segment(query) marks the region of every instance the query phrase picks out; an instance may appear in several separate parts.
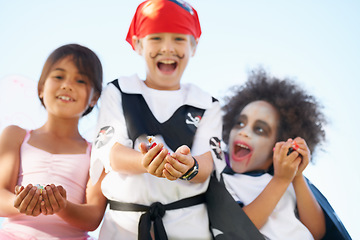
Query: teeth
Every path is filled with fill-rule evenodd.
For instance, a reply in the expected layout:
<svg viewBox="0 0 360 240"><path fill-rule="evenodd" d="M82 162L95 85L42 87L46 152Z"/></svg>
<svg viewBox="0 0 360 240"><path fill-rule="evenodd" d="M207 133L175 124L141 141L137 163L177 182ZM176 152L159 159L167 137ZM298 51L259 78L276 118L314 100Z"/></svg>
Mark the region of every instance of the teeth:
<svg viewBox="0 0 360 240"><path fill-rule="evenodd" d="M71 98L67 96L58 96L58 98L62 100L69 101L71 100Z"/></svg>
<svg viewBox="0 0 360 240"><path fill-rule="evenodd" d="M159 62L162 62L160 63L167 64L173 64L176 62L173 60L163 60Z"/></svg>
<svg viewBox="0 0 360 240"><path fill-rule="evenodd" d="M236 145L242 148L249 149L249 147L245 145L241 144L238 144Z"/></svg>

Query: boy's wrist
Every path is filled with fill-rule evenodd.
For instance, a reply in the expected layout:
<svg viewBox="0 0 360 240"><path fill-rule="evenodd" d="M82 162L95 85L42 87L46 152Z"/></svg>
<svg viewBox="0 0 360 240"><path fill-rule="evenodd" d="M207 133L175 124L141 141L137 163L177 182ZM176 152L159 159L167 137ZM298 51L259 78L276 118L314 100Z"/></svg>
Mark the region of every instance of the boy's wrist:
<svg viewBox="0 0 360 240"><path fill-rule="evenodd" d="M193 157L192 157L194 160L194 164L184 175L180 177L180 179L189 181L193 178L198 174L199 166L197 160Z"/></svg>

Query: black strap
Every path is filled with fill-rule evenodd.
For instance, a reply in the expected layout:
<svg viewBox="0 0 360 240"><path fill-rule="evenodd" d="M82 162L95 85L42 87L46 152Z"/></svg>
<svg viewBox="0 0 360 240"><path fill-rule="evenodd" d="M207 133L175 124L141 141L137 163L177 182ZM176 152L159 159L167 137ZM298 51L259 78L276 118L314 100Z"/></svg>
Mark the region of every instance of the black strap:
<svg viewBox="0 0 360 240"><path fill-rule="evenodd" d="M177 148L182 145L186 145L191 148L198 125L206 110L188 105L181 105L166 122L160 123L155 117L151 111L144 98L141 94L126 93L122 91L117 80L115 80L111 83L120 91L122 100L122 107L124 115L129 138L133 141L133 145L136 139L143 134L148 135L162 135L166 144L171 150L175 152Z"/></svg>
<svg viewBox="0 0 360 240"><path fill-rule="evenodd" d="M205 203L205 193L199 195L179 200L175 202L163 205L162 203L156 202L149 206L139 204L120 202L108 200L111 210L126 211L144 211L145 213L141 215L138 228L139 233L137 238L140 240L151 240L150 230L152 220L154 223L154 232L156 240L168 240L165 229L163 225L162 218L167 210L173 210L192 206L200 204Z"/></svg>
<svg viewBox="0 0 360 240"><path fill-rule="evenodd" d="M216 176L212 175L210 179L209 186L206 193L207 206L210 224L211 229L215 240L264 240L263 236L238 204L227 190L223 183L217 180Z"/></svg>

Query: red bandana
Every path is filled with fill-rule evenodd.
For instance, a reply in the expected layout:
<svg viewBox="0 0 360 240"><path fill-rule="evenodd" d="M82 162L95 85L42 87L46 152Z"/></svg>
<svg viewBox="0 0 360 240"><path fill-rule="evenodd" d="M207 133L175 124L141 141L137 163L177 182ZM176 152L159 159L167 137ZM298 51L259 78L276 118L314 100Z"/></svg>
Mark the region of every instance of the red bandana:
<svg viewBox="0 0 360 240"><path fill-rule="evenodd" d="M149 34L167 32L193 35L197 40L201 34L201 28L196 10L187 3L181 0L147 0L139 5L133 18L130 26L126 41L130 43L134 49L132 42L132 37L136 36L141 39Z"/></svg>

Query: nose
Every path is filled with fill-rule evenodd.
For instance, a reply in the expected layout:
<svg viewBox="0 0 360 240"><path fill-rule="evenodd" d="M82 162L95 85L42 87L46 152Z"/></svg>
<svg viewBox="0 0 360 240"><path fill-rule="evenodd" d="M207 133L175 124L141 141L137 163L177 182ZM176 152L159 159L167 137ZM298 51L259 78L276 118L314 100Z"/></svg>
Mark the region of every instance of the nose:
<svg viewBox="0 0 360 240"><path fill-rule="evenodd" d="M174 45L171 40L172 39L167 38L166 37L163 41L161 48L161 52L165 53L169 52L167 53L173 53L175 52Z"/></svg>
<svg viewBox="0 0 360 240"><path fill-rule="evenodd" d="M250 135L250 130L248 126L246 126L244 127L239 129L238 134L238 135L246 137L249 137Z"/></svg>
<svg viewBox="0 0 360 240"><path fill-rule="evenodd" d="M63 82L62 80L61 89L72 91L73 89L73 82L70 78L66 78L66 80L65 78Z"/></svg>

